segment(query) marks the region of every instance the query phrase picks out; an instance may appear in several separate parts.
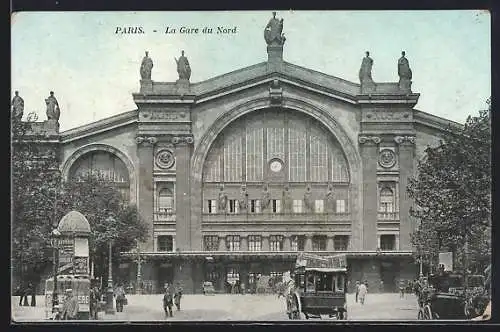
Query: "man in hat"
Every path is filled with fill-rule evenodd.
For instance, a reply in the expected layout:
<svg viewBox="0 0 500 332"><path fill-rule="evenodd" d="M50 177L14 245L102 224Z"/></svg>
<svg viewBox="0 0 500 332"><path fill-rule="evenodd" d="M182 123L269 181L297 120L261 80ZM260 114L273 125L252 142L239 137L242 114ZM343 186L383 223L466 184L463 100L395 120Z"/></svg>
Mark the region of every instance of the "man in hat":
<svg viewBox="0 0 500 332"><path fill-rule="evenodd" d="M175 305L177 309L177 311L180 311L180 303L182 295L183 289L180 282L181 281L177 282L177 286L175 290L174 301Z"/></svg>
<svg viewBox="0 0 500 332"><path fill-rule="evenodd" d="M166 317L171 316L169 317L173 317L173 311L172 313L174 291L173 290L169 283L165 283L165 291L163 299L163 306Z"/></svg>
<svg viewBox="0 0 500 332"><path fill-rule="evenodd" d="M79 306L77 298L73 293L73 289L66 289L65 293L66 295L63 306L62 317L63 320L69 320L76 319L79 310Z"/></svg>

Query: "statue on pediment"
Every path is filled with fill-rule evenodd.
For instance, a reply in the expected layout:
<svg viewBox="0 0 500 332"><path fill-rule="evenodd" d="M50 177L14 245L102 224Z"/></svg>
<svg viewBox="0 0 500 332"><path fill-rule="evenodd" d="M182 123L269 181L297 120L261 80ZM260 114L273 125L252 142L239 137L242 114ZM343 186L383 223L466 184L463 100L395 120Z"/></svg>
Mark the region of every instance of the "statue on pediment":
<svg viewBox="0 0 500 332"><path fill-rule="evenodd" d="M400 78L400 80L411 80L412 78L412 72L410 68L408 60L405 56L405 51L402 51L402 55L400 59L398 61L398 74Z"/></svg>
<svg viewBox="0 0 500 332"><path fill-rule="evenodd" d="M288 186L285 186L283 193L283 200L284 212L288 213L293 211L293 201L291 195L291 193Z"/></svg>
<svg viewBox="0 0 500 332"><path fill-rule="evenodd" d="M312 211L313 211L314 207L313 203L311 190L310 186L308 186L305 193L304 194L304 199L303 197L304 204L307 210Z"/></svg>
<svg viewBox="0 0 500 332"><path fill-rule="evenodd" d="M268 208L270 204L271 200L271 196L267 185L264 185L264 186L262 194L262 201L261 205L263 210Z"/></svg>
<svg viewBox="0 0 500 332"><path fill-rule="evenodd" d="M245 187L243 186L240 193L239 205L240 209L245 210L247 209L248 195L248 194Z"/></svg>
<svg viewBox="0 0 500 332"><path fill-rule="evenodd" d="M153 63L152 59L148 56L148 52L147 50L141 64L140 71L141 79L146 80L150 80L151 78Z"/></svg>
<svg viewBox="0 0 500 332"><path fill-rule="evenodd" d="M178 59L174 58L177 64L177 71L179 76L179 80L189 80L191 75L191 70L189 62L187 58L184 54L184 49L181 53L181 57Z"/></svg>
<svg viewBox="0 0 500 332"><path fill-rule="evenodd" d="M218 201L218 209L219 213L222 213L226 211L227 207L228 198L226 192L225 194L224 189L222 186L220 189Z"/></svg>
<svg viewBox="0 0 500 332"><path fill-rule="evenodd" d="M368 82L372 82L372 73L373 59L368 55L370 55L368 51L365 52L366 56L363 58L361 66L359 72L359 78L361 83L368 81Z"/></svg>
<svg viewBox="0 0 500 332"><path fill-rule="evenodd" d="M280 18L280 20L276 18L276 12L273 12L273 16L268 23L265 28L264 32L264 36L265 40L268 45L276 45L281 46L284 44L285 40L284 34L282 33L283 29L283 24L284 20Z"/></svg>
<svg viewBox="0 0 500 332"><path fill-rule="evenodd" d="M46 113L48 120L51 120L58 121L60 117L60 110L57 99L55 98L54 94L55 93L51 91L49 97L45 99L45 100L47 107Z"/></svg>
<svg viewBox="0 0 500 332"><path fill-rule="evenodd" d="M24 107L24 102L23 98L19 96L19 92L15 90L15 95L12 100L11 104L12 108L12 112L13 118L14 118L19 121L20 121L23 115Z"/></svg>

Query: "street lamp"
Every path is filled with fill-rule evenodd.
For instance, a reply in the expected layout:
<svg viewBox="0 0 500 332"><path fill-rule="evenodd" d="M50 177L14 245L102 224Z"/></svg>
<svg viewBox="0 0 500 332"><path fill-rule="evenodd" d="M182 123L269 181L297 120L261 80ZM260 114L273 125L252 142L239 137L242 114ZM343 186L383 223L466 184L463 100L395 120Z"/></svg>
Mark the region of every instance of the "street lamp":
<svg viewBox="0 0 500 332"><path fill-rule="evenodd" d="M59 247L58 239L61 234L56 227L51 233L51 244L53 248L53 268L54 280L53 284L52 303L52 313L55 313L58 309L59 302L58 301L57 285L58 261L59 255L58 251Z"/></svg>
<svg viewBox="0 0 500 332"><path fill-rule="evenodd" d="M142 293L142 289L141 284L142 284L141 265L142 261L141 256L139 241L137 240L136 239L137 245L137 249L136 247L137 253L137 294L141 294Z"/></svg>
<svg viewBox="0 0 500 332"><path fill-rule="evenodd" d="M113 301L113 297L114 293L113 289L112 270L112 242L110 239L109 244L109 254L108 277L108 281L106 295L106 311L105 309L106 314L115 314L114 306ZM112 225L115 223L115 219L111 216L109 216L106 220L107 225Z"/></svg>

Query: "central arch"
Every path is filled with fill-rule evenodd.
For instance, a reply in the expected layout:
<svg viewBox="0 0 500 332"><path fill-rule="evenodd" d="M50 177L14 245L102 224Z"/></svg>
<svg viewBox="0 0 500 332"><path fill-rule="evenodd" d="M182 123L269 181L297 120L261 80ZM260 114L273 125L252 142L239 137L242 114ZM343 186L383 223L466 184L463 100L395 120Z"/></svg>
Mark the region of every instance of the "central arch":
<svg viewBox="0 0 500 332"><path fill-rule="evenodd" d="M350 177L350 200L355 208L351 211L352 225L352 245L361 248L363 242L362 211L363 207L362 194L362 163L359 151L353 141L329 112L306 101L288 97L283 97L282 108L301 112L317 120L325 126L328 131L338 142L343 150L347 160ZM212 145L224 129L234 121L249 113L270 108L269 98L264 97L252 100L239 105L219 116L204 134L195 148L191 162L191 179L192 207L195 212L191 217L191 229L196 230L191 241L192 246L201 249L202 235L202 224L201 212L203 204L202 195L203 167L209 151Z"/></svg>

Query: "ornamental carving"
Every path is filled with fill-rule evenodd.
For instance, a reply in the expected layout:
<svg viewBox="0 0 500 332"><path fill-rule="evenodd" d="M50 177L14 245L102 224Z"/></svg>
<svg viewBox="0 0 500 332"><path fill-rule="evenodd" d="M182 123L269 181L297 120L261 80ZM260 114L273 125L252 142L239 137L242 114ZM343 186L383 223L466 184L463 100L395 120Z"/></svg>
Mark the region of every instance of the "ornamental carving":
<svg viewBox="0 0 500 332"><path fill-rule="evenodd" d="M374 144L378 144L381 142L381 138L378 136L360 136L359 135L358 140L360 144L364 144L368 142L373 142Z"/></svg>
<svg viewBox="0 0 500 332"><path fill-rule="evenodd" d="M402 144L406 142L407 143L411 144L415 144L416 138L415 136L396 136L395 135L394 140L397 144Z"/></svg>
<svg viewBox="0 0 500 332"><path fill-rule="evenodd" d="M394 152L392 150L388 149L384 149L380 152L379 159L379 165L385 168L391 168L395 165L396 161L396 156Z"/></svg>
<svg viewBox="0 0 500 332"><path fill-rule="evenodd" d="M163 169L169 169L173 167L175 162L175 158L171 150L162 150L157 153L156 160L156 162L157 166Z"/></svg>
<svg viewBox="0 0 500 332"><path fill-rule="evenodd" d="M271 84L269 89L269 93L271 102L271 104L280 104L282 103L283 91L281 87L280 82L279 80L275 79Z"/></svg>
<svg viewBox="0 0 500 332"><path fill-rule="evenodd" d="M183 143L188 144L192 144L194 143L194 139L193 136L175 136L171 138L171 143L176 144L181 144Z"/></svg>
<svg viewBox="0 0 500 332"><path fill-rule="evenodd" d="M367 113L366 116L367 121L409 121L410 119L410 113L408 112L402 112L382 111L373 111L375 112Z"/></svg>
<svg viewBox="0 0 500 332"><path fill-rule="evenodd" d="M135 140L136 140L136 144L139 144L148 143L151 145L155 145L158 141L159 140L155 137L151 136L148 137L144 136L137 136Z"/></svg>

